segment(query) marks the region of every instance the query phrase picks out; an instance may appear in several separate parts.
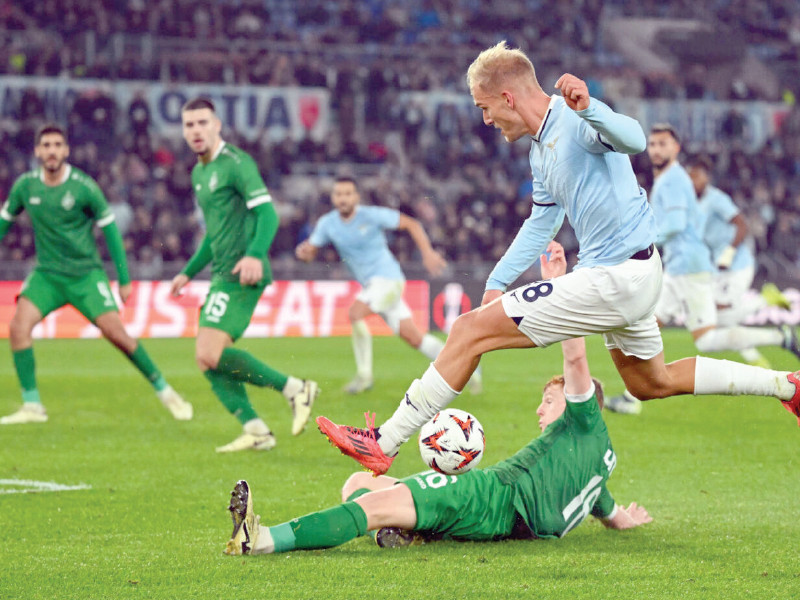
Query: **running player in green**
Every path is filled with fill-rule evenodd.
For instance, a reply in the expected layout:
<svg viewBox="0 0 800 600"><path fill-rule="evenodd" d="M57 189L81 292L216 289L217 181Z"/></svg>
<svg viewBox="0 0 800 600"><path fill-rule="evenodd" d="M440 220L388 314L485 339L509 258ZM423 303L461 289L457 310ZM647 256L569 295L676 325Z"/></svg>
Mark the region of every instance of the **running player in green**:
<svg viewBox="0 0 800 600"><path fill-rule="evenodd" d="M2 425L43 422L49 418L41 401L36 381L32 339L33 329L47 314L69 303L99 328L105 338L121 350L152 385L161 401L178 421L192 418L192 408L166 381L139 342L128 334L124 327L91 231L95 223L101 228L118 275L120 297L124 303L132 291L122 239L105 197L94 180L85 173L67 163L69 148L65 132L59 125L49 124L38 130L35 141L35 154L42 167L24 174L16 180L0 213L0 240L7 233L17 216L24 210L28 212L33 228L37 257L36 265L23 284L10 325L10 343L15 367L21 385L23 404L18 411L0 419Z"/></svg>
<svg viewBox="0 0 800 600"><path fill-rule="evenodd" d="M198 334L196 340L196 361L220 401L243 425L243 433L230 443L217 448L217 452L231 452L249 449L268 450L276 446L275 438L267 425L256 413L249 400L244 384L249 383L261 387L270 387L283 393L293 412L292 434L297 435L302 432L310 416L312 405L319 391L317 383L282 374L241 349L234 348L233 344L245 331L263 291L273 281L267 254L278 227L278 218L269 193L253 159L242 150L224 142L220 137L221 123L210 100L199 98L186 102L182 110L184 140L199 159L191 174L192 184L206 223L206 234L198 249L181 272L173 279L171 291L174 296L180 295L182 288L208 264L212 263L212 277L209 291L200 313Z"/></svg>
<svg viewBox="0 0 800 600"><path fill-rule="evenodd" d="M341 505L272 527L261 526L253 510L252 494L246 481L236 483L229 508L235 528L224 552L231 554L257 554L337 546L371 530L377 530L376 539L381 546L406 545L421 537L469 540L563 537L590 514L600 519L607 528L629 529L653 520L644 508L633 503L626 508L616 504L605 485L617 462L601 413L602 387L589 373L583 337L563 341L564 374L548 381L537 413L542 434L510 458L486 469L476 469L459 476L447 476L429 470L400 480L358 471L343 485ZM550 259L542 258L542 272L545 279L565 273L566 265L562 248L552 241Z"/></svg>

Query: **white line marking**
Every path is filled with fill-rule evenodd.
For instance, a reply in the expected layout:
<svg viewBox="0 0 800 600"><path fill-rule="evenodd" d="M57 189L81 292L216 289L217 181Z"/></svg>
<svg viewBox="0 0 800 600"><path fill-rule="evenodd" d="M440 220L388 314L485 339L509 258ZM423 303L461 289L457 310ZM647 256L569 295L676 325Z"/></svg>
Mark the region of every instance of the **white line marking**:
<svg viewBox="0 0 800 600"><path fill-rule="evenodd" d="M0 486L20 486L20 489L4 489L0 488L0 495L5 494L28 493L69 491L91 489L91 486L86 484L70 485L61 484L54 482L16 479L0 479Z"/></svg>

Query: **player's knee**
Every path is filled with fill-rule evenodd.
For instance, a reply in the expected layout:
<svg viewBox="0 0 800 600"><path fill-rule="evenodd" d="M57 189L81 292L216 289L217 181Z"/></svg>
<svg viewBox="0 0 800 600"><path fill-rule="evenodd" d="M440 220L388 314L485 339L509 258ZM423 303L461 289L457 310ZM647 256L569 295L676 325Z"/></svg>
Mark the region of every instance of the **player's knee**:
<svg viewBox="0 0 800 600"><path fill-rule="evenodd" d="M462 314L456 318L452 325L448 336L448 340L451 344L457 341L467 342L473 338L478 325L477 320L477 312L472 311L467 313Z"/></svg>
<svg viewBox="0 0 800 600"><path fill-rule="evenodd" d="M355 472L345 482L341 491L342 497L342 502L345 502L350 495L357 490L370 487L370 485L374 479L372 475L366 472Z"/></svg>
<svg viewBox="0 0 800 600"><path fill-rule="evenodd" d="M196 363L201 371L212 370L217 368L221 356L221 352L217 352L215 349L197 348L195 356Z"/></svg>
<svg viewBox="0 0 800 600"><path fill-rule="evenodd" d="M12 344L28 340L31 336L32 332L32 327L16 318L12 318L9 324L9 336Z"/></svg>

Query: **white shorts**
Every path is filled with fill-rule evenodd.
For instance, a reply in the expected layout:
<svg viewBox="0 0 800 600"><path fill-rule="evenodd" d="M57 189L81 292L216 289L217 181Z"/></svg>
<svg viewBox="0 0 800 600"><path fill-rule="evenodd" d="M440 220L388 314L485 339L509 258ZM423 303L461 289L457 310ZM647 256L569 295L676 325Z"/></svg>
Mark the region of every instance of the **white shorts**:
<svg viewBox="0 0 800 600"><path fill-rule="evenodd" d="M708 272L673 276L664 273L663 291L655 310L656 316L661 323L682 322L687 330L691 332L707 327L717 325L717 315L712 286L712 274Z"/></svg>
<svg viewBox="0 0 800 600"><path fill-rule="evenodd" d="M755 269L751 266L746 268L732 271L728 270L719 271L714 277L713 282L713 289L714 299L717 305L728 306L734 306L738 304L746 297L754 278L754 273Z"/></svg>
<svg viewBox="0 0 800 600"><path fill-rule="evenodd" d="M405 285L405 280L390 279L379 277L372 277L357 295L356 299L366 304L374 312L380 315L394 332L398 332L400 321L411 318L412 314L410 309L402 298Z"/></svg>
<svg viewBox="0 0 800 600"><path fill-rule="evenodd" d="M654 308L661 292L662 270L660 257L656 251L648 260L631 259L611 267L595 267L579 269L556 279L534 282L506 293L500 298L506 314L517 323L519 330L537 346L542 347L567 339L603 333L607 349L619 349L626 355L648 360L663 350L661 335L654 314Z"/></svg>

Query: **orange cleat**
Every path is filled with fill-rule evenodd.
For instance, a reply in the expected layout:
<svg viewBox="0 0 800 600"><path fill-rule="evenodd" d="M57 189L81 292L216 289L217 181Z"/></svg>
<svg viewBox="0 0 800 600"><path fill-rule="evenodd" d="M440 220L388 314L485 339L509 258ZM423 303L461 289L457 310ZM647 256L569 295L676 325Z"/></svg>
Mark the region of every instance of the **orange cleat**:
<svg viewBox="0 0 800 600"><path fill-rule="evenodd" d="M386 456L378 445L376 431L374 425L374 413L371 418L369 413L365 413L368 428L359 428L336 424L323 416L317 417L316 422L320 431L327 436L330 442L344 454L354 459L376 476L386 473L393 461L393 457Z"/></svg>
<svg viewBox="0 0 800 600"><path fill-rule="evenodd" d="M795 393L791 399L787 400L780 400L786 409L797 417L798 421L798 426L800 426L800 371L787 375L788 381L794 385L796 389Z"/></svg>

